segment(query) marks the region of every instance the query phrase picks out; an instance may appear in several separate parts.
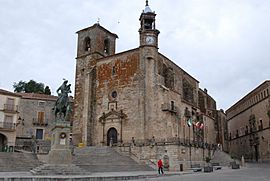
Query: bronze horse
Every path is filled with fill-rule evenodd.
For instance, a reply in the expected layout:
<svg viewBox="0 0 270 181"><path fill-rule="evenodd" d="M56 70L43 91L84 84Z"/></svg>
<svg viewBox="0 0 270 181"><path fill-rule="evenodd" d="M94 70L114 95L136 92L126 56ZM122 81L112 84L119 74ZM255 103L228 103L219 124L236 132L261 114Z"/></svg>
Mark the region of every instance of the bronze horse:
<svg viewBox="0 0 270 181"><path fill-rule="evenodd" d="M70 88L70 84L68 85L67 86L67 81L63 81L65 82L59 87L57 91L58 94L58 98L53 109L54 110L55 118L60 118L65 119L66 117L66 116L70 110L70 108L68 94L69 93L71 92ZM61 93L58 92L61 91Z"/></svg>

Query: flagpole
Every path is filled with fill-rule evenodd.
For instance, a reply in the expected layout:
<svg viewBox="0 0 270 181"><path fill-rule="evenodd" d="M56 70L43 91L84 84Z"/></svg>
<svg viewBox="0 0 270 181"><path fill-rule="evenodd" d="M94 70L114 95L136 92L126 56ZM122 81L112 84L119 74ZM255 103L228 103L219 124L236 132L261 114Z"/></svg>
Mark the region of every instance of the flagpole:
<svg viewBox="0 0 270 181"><path fill-rule="evenodd" d="M205 139L204 138L205 134L204 127L203 125L203 162L205 159L205 145L204 141ZM203 118L203 122L202 120L204 126L204 116Z"/></svg>
<svg viewBox="0 0 270 181"><path fill-rule="evenodd" d="M190 167L192 163L191 160L191 146L190 133L190 125L189 127L189 151L190 163Z"/></svg>

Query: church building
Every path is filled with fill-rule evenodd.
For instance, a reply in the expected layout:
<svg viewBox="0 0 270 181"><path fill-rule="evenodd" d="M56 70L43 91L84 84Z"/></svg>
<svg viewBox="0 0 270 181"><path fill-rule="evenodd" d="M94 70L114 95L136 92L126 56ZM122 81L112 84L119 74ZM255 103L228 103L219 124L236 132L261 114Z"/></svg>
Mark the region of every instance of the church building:
<svg viewBox="0 0 270 181"><path fill-rule="evenodd" d="M213 145L217 143L217 137L215 129L215 122L216 102L205 90L199 89L199 81L190 75L171 60L159 52L158 45L159 44L158 37L160 32L155 27L156 13L150 9L147 0L145 7L139 18L140 23L139 32L139 43L138 47L119 53L115 53L115 46L118 36L103 27L98 23L77 32L78 36L78 42L76 64L75 97L74 108L73 137L73 143L77 145L80 143L89 146L123 145L129 143L139 142L145 145L151 140L166 142L170 140L180 140L181 143L193 146L203 147L206 145ZM184 149L180 152L185 154Z"/></svg>

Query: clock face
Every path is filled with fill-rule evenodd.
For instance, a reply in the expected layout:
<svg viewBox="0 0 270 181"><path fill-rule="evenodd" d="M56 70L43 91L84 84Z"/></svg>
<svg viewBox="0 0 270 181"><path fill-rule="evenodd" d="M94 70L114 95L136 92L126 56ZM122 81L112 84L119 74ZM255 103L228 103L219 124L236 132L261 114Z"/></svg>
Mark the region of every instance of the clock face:
<svg viewBox="0 0 270 181"><path fill-rule="evenodd" d="M146 39L146 44L154 44L155 40L154 37L150 36L147 36Z"/></svg>

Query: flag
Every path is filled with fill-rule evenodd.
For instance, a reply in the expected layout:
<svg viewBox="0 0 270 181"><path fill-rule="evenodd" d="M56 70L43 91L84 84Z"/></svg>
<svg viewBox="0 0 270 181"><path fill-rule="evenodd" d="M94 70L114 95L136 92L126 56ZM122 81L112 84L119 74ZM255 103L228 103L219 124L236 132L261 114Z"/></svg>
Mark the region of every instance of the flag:
<svg viewBox="0 0 270 181"><path fill-rule="evenodd" d="M187 121L188 126L190 127L192 124L192 118L189 118Z"/></svg>
<svg viewBox="0 0 270 181"><path fill-rule="evenodd" d="M204 125L205 124L201 123L199 128L202 129L203 129Z"/></svg>
<svg viewBox="0 0 270 181"><path fill-rule="evenodd" d="M200 128L201 123L199 121L195 123L196 128Z"/></svg>

